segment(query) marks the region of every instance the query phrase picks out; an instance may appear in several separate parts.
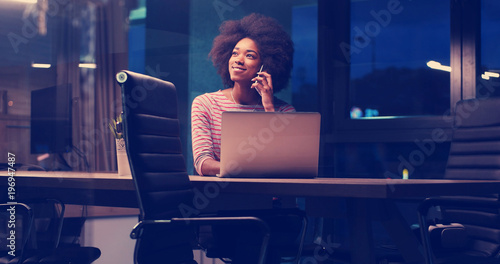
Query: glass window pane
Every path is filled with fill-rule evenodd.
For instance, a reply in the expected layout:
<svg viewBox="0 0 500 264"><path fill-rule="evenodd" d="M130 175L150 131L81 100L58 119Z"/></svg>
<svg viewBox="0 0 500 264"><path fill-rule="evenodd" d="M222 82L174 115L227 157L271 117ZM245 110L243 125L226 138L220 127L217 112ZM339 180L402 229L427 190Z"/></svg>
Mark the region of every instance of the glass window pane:
<svg viewBox="0 0 500 264"><path fill-rule="evenodd" d="M119 89L113 78L118 70L126 69L127 62L125 53L129 7L120 1L64 1L51 0L38 3L34 1L0 1L0 93L0 135L4 136L0 145L0 149L4 154L8 151L16 155L17 166L23 170L116 171L115 141L108 127L109 119L118 116L121 108Z"/></svg>
<svg viewBox="0 0 500 264"><path fill-rule="evenodd" d="M450 92L450 10L449 1L439 1L427 0L406 2L381 0L357 1L352 0L351 5L351 35L349 49L351 55L349 101L349 109L351 118L374 118L404 116L442 115L450 106Z"/></svg>
<svg viewBox="0 0 500 264"><path fill-rule="evenodd" d="M500 96L500 50L498 47L498 37L500 26L500 18L498 14L500 11L500 2L495 0L483 0L481 6L481 38L480 65L478 71L478 82L476 87L477 91L476 93L478 97L493 96Z"/></svg>
<svg viewBox="0 0 500 264"><path fill-rule="evenodd" d="M291 102L298 111L319 111L317 102L318 98L318 90L317 86L318 80L318 61L317 63L318 53L317 49L318 43L318 8L316 2L315 4L294 6L292 10L292 21L291 36L295 46L294 61L294 68L292 69L291 84L292 99Z"/></svg>

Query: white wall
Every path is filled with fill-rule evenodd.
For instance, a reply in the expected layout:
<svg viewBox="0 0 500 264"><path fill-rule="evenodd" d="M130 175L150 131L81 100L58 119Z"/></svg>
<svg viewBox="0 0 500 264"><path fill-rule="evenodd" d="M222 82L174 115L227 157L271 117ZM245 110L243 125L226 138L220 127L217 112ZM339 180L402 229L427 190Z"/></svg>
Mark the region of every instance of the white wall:
<svg viewBox="0 0 500 264"><path fill-rule="evenodd" d="M129 236L132 229L138 220L137 216L128 216L126 217L110 217L88 218L84 226L83 235L84 245L96 247L101 250L101 257L94 262L94 264L108 264L112 263L133 264L133 255L135 243Z"/></svg>

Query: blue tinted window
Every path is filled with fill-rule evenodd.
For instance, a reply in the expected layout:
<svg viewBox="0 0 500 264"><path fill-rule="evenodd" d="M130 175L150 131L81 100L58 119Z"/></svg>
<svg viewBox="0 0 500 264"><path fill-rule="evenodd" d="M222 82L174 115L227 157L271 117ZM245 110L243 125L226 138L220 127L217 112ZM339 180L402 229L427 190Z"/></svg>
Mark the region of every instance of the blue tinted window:
<svg viewBox="0 0 500 264"><path fill-rule="evenodd" d="M450 7L448 1L435 1L431 0L413 1L400 1L375 0L371 1L351 1L351 31L350 44L344 47L344 54L350 54L350 74L349 107L351 118L368 118L406 116L441 115L449 109L450 95Z"/></svg>
<svg viewBox="0 0 500 264"><path fill-rule="evenodd" d="M477 96L500 96L500 48L498 48L498 40L500 25L500 19L499 15L500 9L500 2L495 0L483 0L481 3L481 42L480 59L481 59L478 71L478 83L476 87L477 91Z"/></svg>

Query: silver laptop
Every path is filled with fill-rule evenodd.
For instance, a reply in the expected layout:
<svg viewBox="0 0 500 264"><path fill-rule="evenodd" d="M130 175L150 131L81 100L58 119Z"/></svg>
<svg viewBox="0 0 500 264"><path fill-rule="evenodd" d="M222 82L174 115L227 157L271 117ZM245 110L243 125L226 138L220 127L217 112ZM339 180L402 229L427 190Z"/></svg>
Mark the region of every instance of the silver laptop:
<svg viewBox="0 0 500 264"><path fill-rule="evenodd" d="M312 178L318 175L319 148L320 134L320 113L305 113L237 112L226 111L222 113L221 152L221 171L219 177L225 177L284 178Z"/></svg>

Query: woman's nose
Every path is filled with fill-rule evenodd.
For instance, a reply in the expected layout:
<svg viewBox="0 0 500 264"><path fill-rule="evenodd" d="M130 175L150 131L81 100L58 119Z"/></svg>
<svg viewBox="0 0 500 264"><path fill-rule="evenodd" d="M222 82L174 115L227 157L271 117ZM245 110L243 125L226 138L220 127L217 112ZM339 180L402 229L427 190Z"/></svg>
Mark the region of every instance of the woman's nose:
<svg viewBox="0 0 500 264"><path fill-rule="evenodd" d="M239 64L240 65L242 65L244 61L243 58L244 57L240 55L236 57L235 58L235 62Z"/></svg>

